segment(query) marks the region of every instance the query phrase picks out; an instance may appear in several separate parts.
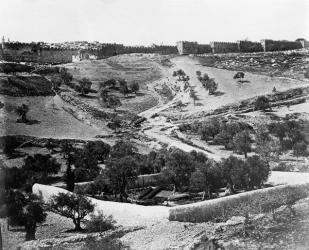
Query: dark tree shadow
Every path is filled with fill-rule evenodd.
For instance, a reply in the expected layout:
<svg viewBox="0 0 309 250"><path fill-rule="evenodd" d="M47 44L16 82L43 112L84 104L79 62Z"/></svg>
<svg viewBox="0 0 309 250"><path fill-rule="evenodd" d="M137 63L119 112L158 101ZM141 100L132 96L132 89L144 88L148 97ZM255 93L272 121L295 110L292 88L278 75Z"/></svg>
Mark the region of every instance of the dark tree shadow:
<svg viewBox="0 0 309 250"><path fill-rule="evenodd" d="M29 125L40 124L41 122L37 120L26 120L26 121L19 119L18 118L16 122L19 123L23 123Z"/></svg>
<svg viewBox="0 0 309 250"><path fill-rule="evenodd" d="M221 96L225 94L225 92L217 91L216 92L215 91L213 95L216 96Z"/></svg>
<svg viewBox="0 0 309 250"><path fill-rule="evenodd" d="M236 82L241 83L250 83L250 81L248 80L239 80Z"/></svg>
<svg viewBox="0 0 309 250"><path fill-rule="evenodd" d="M79 94L80 97L87 99L95 99L98 97L91 95L87 95Z"/></svg>

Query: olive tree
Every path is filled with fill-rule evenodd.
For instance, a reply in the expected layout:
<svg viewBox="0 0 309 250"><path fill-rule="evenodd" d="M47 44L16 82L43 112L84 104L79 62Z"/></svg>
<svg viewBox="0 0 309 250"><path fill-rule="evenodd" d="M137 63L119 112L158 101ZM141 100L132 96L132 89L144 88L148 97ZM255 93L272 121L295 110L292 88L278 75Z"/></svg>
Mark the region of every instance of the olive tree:
<svg viewBox="0 0 309 250"><path fill-rule="evenodd" d="M84 222L85 217L89 214L94 211L94 205L87 197L80 194L66 193L59 193L58 195L54 195L50 200L50 210L63 216L72 219L73 222L75 226L75 230L77 231L81 231L82 230L81 225L82 222Z"/></svg>

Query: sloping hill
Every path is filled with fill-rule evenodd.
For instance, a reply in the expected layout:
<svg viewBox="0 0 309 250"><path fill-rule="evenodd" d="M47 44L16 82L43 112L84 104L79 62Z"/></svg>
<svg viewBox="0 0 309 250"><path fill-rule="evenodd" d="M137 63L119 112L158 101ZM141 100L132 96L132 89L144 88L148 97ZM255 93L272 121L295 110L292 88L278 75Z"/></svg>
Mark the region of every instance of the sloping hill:
<svg viewBox="0 0 309 250"><path fill-rule="evenodd" d="M54 95L52 88L52 84L44 77L36 75L0 75L0 94L19 97L26 96L47 96Z"/></svg>

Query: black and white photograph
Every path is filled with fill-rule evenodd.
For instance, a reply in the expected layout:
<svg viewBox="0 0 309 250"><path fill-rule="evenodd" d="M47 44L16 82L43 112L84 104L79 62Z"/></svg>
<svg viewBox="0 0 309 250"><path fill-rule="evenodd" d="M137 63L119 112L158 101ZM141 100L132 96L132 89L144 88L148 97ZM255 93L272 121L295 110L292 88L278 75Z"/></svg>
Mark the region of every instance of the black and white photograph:
<svg viewBox="0 0 309 250"><path fill-rule="evenodd" d="M0 250L309 250L309 0L0 0Z"/></svg>

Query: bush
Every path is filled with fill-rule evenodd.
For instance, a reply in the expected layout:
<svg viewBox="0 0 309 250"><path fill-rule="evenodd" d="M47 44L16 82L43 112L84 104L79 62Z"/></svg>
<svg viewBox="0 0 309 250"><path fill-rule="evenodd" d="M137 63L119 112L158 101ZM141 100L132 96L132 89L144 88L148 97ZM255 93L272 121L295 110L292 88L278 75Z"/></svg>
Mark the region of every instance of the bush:
<svg viewBox="0 0 309 250"><path fill-rule="evenodd" d="M269 109L271 109L271 107L269 99L265 96L259 96L255 102L255 110L260 110L265 111Z"/></svg>
<svg viewBox="0 0 309 250"><path fill-rule="evenodd" d="M295 170L293 168L293 166L289 165L284 162L280 162L278 165L272 168L272 171L285 171L287 172Z"/></svg>
<svg viewBox="0 0 309 250"><path fill-rule="evenodd" d="M309 79L309 70L307 70L304 74L304 78L305 78Z"/></svg>
<svg viewBox="0 0 309 250"><path fill-rule="evenodd" d="M98 232L101 233L108 230L113 229L115 228L115 224L116 222L111 215L109 216L105 216L101 210L97 215L93 214L90 215L90 221L89 219L86 223L86 229L88 233Z"/></svg>

